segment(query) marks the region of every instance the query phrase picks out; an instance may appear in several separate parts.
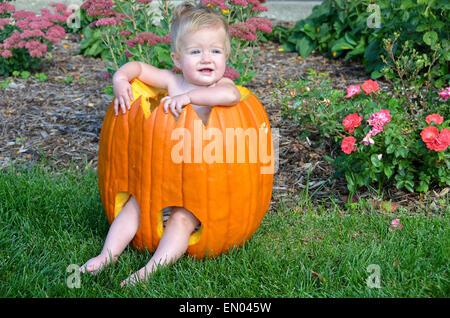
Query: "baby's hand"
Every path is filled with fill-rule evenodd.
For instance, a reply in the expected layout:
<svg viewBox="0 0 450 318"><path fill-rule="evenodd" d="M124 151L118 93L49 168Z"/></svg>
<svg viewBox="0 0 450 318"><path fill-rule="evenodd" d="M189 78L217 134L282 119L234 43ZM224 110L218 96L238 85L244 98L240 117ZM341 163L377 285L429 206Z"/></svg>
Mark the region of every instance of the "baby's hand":
<svg viewBox="0 0 450 318"><path fill-rule="evenodd" d="M133 100L133 95L131 86L128 81L124 80L119 80L114 82L113 91L114 89L114 110L117 117L118 113L119 104L124 114L126 113L125 106L129 111L130 109L130 100Z"/></svg>
<svg viewBox="0 0 450 318"><path fill-rule="evenodd" d="M184 107L191 102L189 96L186 94L183 94L171 97L167 96L162 99L161 100L162 103L164 101L163 109L165 113L168 113L168 108L171 111L175 118L178 118L181 113L183 107Z"/></svg>

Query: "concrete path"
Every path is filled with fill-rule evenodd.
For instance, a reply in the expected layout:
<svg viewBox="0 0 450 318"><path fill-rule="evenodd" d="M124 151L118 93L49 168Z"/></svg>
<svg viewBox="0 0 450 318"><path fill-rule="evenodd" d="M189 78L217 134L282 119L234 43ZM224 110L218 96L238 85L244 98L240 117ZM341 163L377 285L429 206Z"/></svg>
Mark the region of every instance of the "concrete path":
<svg viewBox="0 0 450 318"><path fill-rule="evenodd" d="M321 3L323 1L313 1L291 0L267 0L264 5L268 8L268 11L260 15L261 16L282 21L295 21L306 18L311 12L313 7ZM11 2L15 5L17 10L31 10L39 13L39 8L51 8L47 5L51 2L65 3L67 5L73 4L76 5L80 5L85 1L81 0L18 0ZM153 4L157 8L158 1L154 0ZM182 1L173 1L174 4Z"/></svg>

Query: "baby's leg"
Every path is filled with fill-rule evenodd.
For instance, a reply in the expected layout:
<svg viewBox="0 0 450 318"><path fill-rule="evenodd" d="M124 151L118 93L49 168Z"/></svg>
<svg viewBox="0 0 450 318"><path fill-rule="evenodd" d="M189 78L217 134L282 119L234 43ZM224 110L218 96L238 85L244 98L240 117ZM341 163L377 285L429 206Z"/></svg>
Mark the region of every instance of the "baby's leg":
<svg viewBox="0 0 450 318"><path fill-rule="evenodd" d="M139 227L140 219L140 211L139 206L135 198L132 195L124 207L114 220L110 227L101 253L97 256L87 261L80 269L83 273L86 271L92 273L97 271L111 262L116 262L118 257L128 245L135 235Z"/></svg>
<svg viewBox="0 0 450 318"><path fill-rule="evenodd" d="M167 222L163 235L155 252L150 260L145 267L142 268L122 282L121 286L136 284L136 282L146 280L151 273L157 270L157 265L165 266L178 260L187 250L190 236L200 222L193 214L186 209L181 207L173 207L171 214Z"/></svg>

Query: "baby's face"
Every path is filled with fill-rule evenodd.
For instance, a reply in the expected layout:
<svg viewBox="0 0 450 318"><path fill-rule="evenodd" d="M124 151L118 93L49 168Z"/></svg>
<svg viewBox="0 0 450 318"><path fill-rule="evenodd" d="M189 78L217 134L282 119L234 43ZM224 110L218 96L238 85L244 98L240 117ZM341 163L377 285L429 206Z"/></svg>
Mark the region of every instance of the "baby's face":
<svg viewBox="0 0 450 318"><path fill-rule="evenodd" d="M181 69L184 77L190 83L199 86L209 86L215 83L222 78L226 67L226 46L225 48L226 35L225 30L221 27L216 28L204 28L192 33L186 34L180 42L180 52L178 55L172 53L172 57L176 66Z"/></svg>

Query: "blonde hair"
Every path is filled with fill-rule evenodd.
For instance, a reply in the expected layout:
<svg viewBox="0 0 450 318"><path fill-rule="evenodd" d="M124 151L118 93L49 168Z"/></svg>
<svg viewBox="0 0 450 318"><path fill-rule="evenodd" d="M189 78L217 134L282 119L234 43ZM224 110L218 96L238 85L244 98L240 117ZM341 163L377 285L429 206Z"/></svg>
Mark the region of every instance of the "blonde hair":
<svg viewBox="0 0 450 318"><path fill-rule="evenodd" d="M229 56L231 49L230 39L227 22L223 16L211 7L200 5L196 5L190 2L184 2L176 7L173 13L173 21L171 27L171 51L176 54L180 53L179 44L181 39L185 34L205 28L221 26L224 28L226 35L225 52L227 57Z"/></svg>

